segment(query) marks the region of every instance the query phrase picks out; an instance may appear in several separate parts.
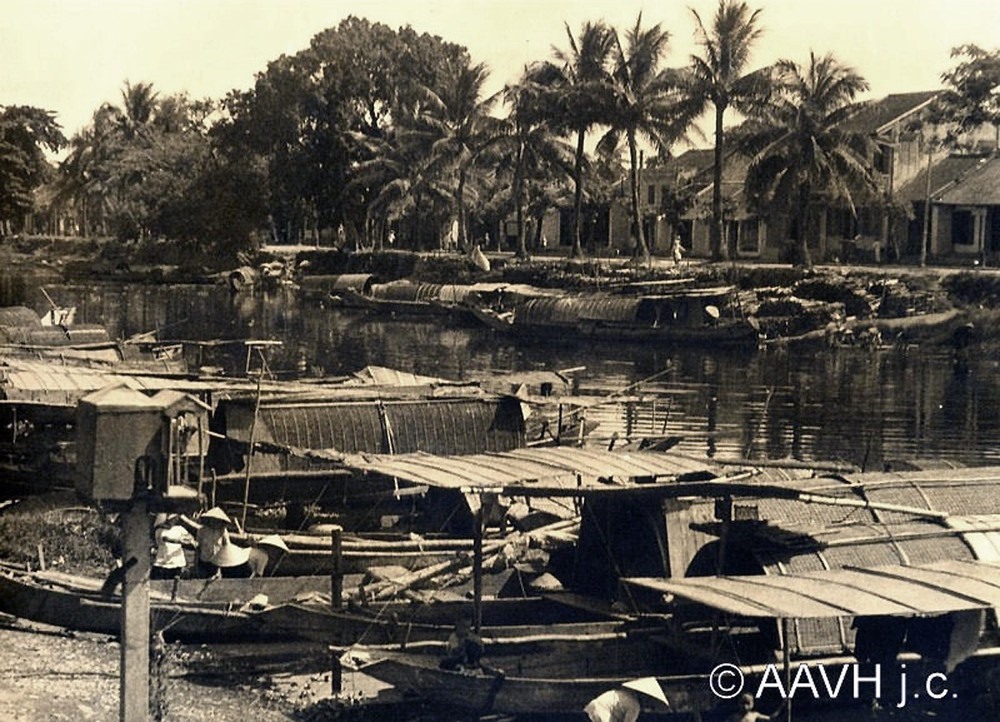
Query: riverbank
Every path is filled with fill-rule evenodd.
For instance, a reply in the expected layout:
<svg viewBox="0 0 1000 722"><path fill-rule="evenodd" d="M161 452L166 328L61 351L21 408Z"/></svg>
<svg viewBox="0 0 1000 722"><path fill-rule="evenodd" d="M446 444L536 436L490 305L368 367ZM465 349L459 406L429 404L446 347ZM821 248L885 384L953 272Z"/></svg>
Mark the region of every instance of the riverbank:
<svg viewBox="0 0 1000 722"><path fill-rule="evenodd" d="M29 623L0 614L0 718L8 722L34 722L38 720L106 721L119 718L119 647L118 642L103 635L67 632L59 628ZM284 685L251 677L195 681L175 669L164 681L159 699L164 719L173 722L239 722L251 718L258 722L283 722L300 718L301 710L313 702L312 687L308 680L288 680Z"/></svg>

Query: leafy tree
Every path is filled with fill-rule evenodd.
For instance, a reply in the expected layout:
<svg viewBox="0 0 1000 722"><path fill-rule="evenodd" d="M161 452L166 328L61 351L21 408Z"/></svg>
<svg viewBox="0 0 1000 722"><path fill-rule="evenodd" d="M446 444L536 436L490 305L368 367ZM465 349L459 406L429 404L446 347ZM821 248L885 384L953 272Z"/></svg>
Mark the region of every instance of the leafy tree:
<svg viewBox="0 0 1000 722"><path fill-rule="evenodd" d="M988 51L973 44L968 44L953 48L951 57L963 59L954 67L941 75L942 80L946 85L946 90L939 99L942 113L955 125L955 135L977 129L984 125L992 125L996 129L998 145L1000 145L1000 50Z"/></svg>
<svg viewBox="0 0 1000 722"><path fill-rule="evenodd" d="M270 213L276 238L291 241L300 238L308 225L317 231L342 224L349 228L367 228L373 201L381 192L376 176L365 170L367 183L356 183L355 175L372 160L370 139L376 142L395 138L396 128L416 114L424 87L437 87L457 59L469 57L463 48L405 27L396 32L384 25L349 16L337 26L317 34L306 50L274 60L257 78L252 91L230 94L225 104L230 117L219 139L233 153L243 148L266 159Z"/></svg>
<svg viewBox="0 0 1000 722"><path fill-rule="evenodd" d="M638 173L639 169L638 146L640 139L646 139L657 151L666 152L672 144L683 136L689 124L687 117L677 112L680 101L678 92L679 78L675 72L659 69L667 50L669 35L659 24L643 29L640 14L634 27L627 31L624 46L616 34L615 57L612 92L613 105L609 131L599 140L598 151L605 153L614 152L624 138L629 154L631 205L635 241L634 258L648 261L650 255L639 210Z"/></svg>
<svg viewBox="0 0 1000 722"><path fill-rule="evenodd" d="M608 120L611 95L612 79L609 65L615 45L615 32L603 23L586 22L582 27L578 37L574 37L570 28L566 25L568 49L553 49L554 62L544 63L533 71L534 80L552 88L557 95L558 103L552 108L553 119L576 136L573 174L574 188L573 239L572 256L582 257L581 233L585 180L585 147L586 135L592 128Z"/></svg>
<svg viewBox="0 0 1000 722"><path fill-rule="evenodd" d="M868 89L868 82L853 69L843 65L830 54L820 57L811 52L808 66L803 67L789 60L781 60L776 64L781 90L758 118L747 122L743 130L743 147L752 155L746 182L747 195L757 206L771 210L788 210L796 220L798 240L798 261L807 267L812 265L808 241L810 233L810 204L821 196L828 202L844 202L855 212L855 196L875 193L877 188L867 161L873 143L867 134L846 129L844 122L865 110L865 104L855 102L856 95Z"/></svg>
<svg viewBox="0 0 1000 722"><path fill-rule="evenodd" d="M696 33L702 54L691 57L691 74L687 87L691 103L685 110L689 115L698 115L710 104L714 110L714 147L712 217L710 241L713 258L717 260L728 258L730 250L723 241L724 233L722 182L725 153L724 115L731 108L750 116L768 100L773 87L770 68L746 73L752 47L763 32L758 24L759 10L751 11L744 1L736 0L720 0L719 4L710 26L706 27L698 13L692 10L697 26Z"/></svg>
<svg viewBox="0 0 1000 722"><path fill-rule="evenodd" d="M45 156L45 150L56 152L65 145L66 140L52 112L29 106L0 106L0 224L8 228L17 227L34 207L34 192L45 180L50 168Z"/></svg>

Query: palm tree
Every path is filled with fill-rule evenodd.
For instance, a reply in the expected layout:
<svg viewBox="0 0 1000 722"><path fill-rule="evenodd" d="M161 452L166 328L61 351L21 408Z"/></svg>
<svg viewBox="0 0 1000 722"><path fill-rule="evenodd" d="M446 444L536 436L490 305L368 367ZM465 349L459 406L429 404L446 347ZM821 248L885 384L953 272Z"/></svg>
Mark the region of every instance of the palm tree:
<svg viewBox="0 0 1000 722"><path fill-rule="evenodd" d="M640 14L634 27L627 32L625 47L616 34L612 95L613 108L608 131L599 141L598 150L604 153L614 153L623 137L629 151L632 218L636 242L634 253L636 258L648 261L650 256L639 211L638 162L638 142L644 138L659 152L666 152L672 143L681 138L690 124L688 116L680 113L679 77L677 73L658 68L668 48L668 34L659 24L647 29L642 28Z"/></svg>
<svg viewBox="0 0 1000 722"><path fill-rule="evenodd" d="M868 88L868 82L853 69L843 65L830 54L820 57L811 52L809 64L806 68L788 60L781 60L775 66L779 75L781 90L760 117L745 124L743 146L752 155L746 182L747 195L759 205L789 209L797 225L799 261L808 268L812 265L808 244L810 206L820 193L827 202L844 202L856 214L854 200L859 194L872 193L877 189L869 164L871 140L865 133L850 130L844 123L866 109L853 99Z"/></svg>
<svg viewBox="0 0 1000 722"><path fill-rule="evenodd" d="M561 125L576 135L576 142L573 172L574 192L573 239L572 255L579 258L583 255L581 242L582 210L584 191L585 134L595 125L603 122L607 119L609 92L612 82L609 63L615 44L614 31L603 23L586 22L582 27L578 38L574 38L570 26L566 25L569 50L553 49L554 63L545 63L534 72L537 80L553 87L559 99L556 117Z"/></svg>
<svg viewBox="0 0 1000 722"><path fill-rule="evenodd" d="M752 47L763 32L757 23L760 10L751 11L745 2L737 0L720 0L717 10L710 27L706 28L698 13L692 10L697 26L696 35L703 54L691 57L691 76L688 90L692 104L687 111L699 115L710 103L714 109L714 149L712 215L710 241L713 258L718 261L728 258L729 249L724 241L722 182L725 151L724 114L731 107L746 115L752 114L766 102L773 86L770 67L745 74Z"/></svg>
<svg viewBox="0 0 1000 722"><path fill-rule="evenodd" d="M510 150L510 155L513 159L513 177L512 190L518 234L517 256L524 259L528 255L525 234L524 209L528 186L533 179L543 181L569 172L573 156L572 149L558 138L546 118L554 116L546 110L546 87L533 80L537 68L527 68L519 84L506 87L504 91L505 99L512 109L504 125L504 148Z"/></svg>
<svg viewBox="0 0 1000 722"><path fill-rule="evenodd" d="M449 70L443 73L440 88L423 88L426 107L418 119L419 126L434 138L430 153L435 161L434 166L441 176L454 173L456 178L454 196L457 214L459 242L463 248L468 247L468 235L465 199L470 172L483 149L495 139L498 121L488 114L497 100L497 95L482 99L482 91L490 71L485 64L470 65L467 60L448 60Z"/></svg>
<svg viewBox="0 0 1000 722"><path fill-rule="evenodd" d="M126 139L130 141L143 133L153 120L158 109L159 101L158 93L154 91L152 84L139 82L134 84L127 80L121 92L122 102L119 120L120 128Z"/></svg>

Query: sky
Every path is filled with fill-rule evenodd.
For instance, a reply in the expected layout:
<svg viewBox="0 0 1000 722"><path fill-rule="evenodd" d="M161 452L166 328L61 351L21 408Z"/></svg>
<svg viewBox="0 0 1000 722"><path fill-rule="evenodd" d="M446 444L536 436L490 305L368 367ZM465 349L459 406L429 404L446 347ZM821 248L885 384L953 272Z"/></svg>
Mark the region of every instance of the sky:
<svg viewBox="0 0 1000 722"><path fill-rule="evenodd" d="M305 49L314 35L352 14L396 28L406 25L466 46L474 59L492 68L490 93L515 80L526 63L550 57L552 46L566 47L565 22L576 32L585 21L602 19L621 30L633 25L641 11L644 24L659 23L672 33L667 65L681 66L696 49L692 7L707 23L717 5L716 0L574 0L106 0L0 0L0 105L30 105L54 111L68 137L87 125L95 109L105 101L118 103L124 82L150 82L163 95L185 91L193 98L221 98L232 89L248 89L270 60ZM747 0L751 8L760 8L764 32L752 59L753 68L780 58L806 62L810 51L831 52L866 76L871 86L868 97L940 87L940 73L954 65L949 49L970 42L991 50L1000 47L1000 3L996 0Z"/></svg>

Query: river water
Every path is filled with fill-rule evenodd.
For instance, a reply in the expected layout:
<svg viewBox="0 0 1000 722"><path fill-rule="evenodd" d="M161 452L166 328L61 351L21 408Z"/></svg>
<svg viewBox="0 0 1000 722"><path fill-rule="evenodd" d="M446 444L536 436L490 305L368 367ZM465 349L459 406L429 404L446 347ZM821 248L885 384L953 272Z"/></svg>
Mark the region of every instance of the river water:
<svg viewBox="0 0 1000 722"><path fill-rule="evenodd" d="M642 401L629 404L608 404L588 412L589 420L599 422L595 436L669 435L682 437L677 448L687 453L714 457L848 462L871 470L902 459L935 458L970 464L1000 463L1000 377L996 347L979 348L960 364L949 347L928 345L870 351L858 348L794 348L736 352L550 339L544 343L515 342L473 325L444 320L382 317L359 311L326 308L286 287L269 294L231 294L221 286L131 286L98 284L46 287L57 303L78 306L78 322L103 323L116 338L157 329L164 340L273 339L283 343L264 352L269 370L277 376L348 374L370 364L459 380L474 380L485 371L576 370L572 375L581 394L609 394L654 376L631 392ZM218 365L238 374L245 363L243 347L234 344L196 361ZM45 308L29 284L22 292L34 307Z"/></svg>
<svg viewBox="0 0 1000 722"><path fill-rule="evenodd" d="M487 371L572 370L578 391L588 394L611 394L650 377L631 392L639 400L632 403L610 403L589 412L589 420L599 422L595 436L675 435L682 439L676 448L699 456L846 462L873 470L902 459L939 459L968 464L1000 463L1000 377L996 347L981 347L961 364L946 346L905 347L873 351L854 348L795 348L740 352L575 342L551 338L548 343L516 343L484 329L440 320L377 317L363 312L333 309L299 298L293 290L232 296L220 286L129 286L96 284L46 286L56 303L78 306L78 322L104 324L115 338L158 329L163 340L266 339L282 341L264 352L268 368L276 376L348 374L370 364L459 380L473 380ZM45 300L31 282L5 283L0 280L0 300L45 309ZM198 359L201 364L221 365L230 373L240 373L245 363L243 346L234 344ZM838 722L858 717L859 709L832 711L810 719Z"/></svg>

